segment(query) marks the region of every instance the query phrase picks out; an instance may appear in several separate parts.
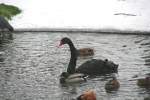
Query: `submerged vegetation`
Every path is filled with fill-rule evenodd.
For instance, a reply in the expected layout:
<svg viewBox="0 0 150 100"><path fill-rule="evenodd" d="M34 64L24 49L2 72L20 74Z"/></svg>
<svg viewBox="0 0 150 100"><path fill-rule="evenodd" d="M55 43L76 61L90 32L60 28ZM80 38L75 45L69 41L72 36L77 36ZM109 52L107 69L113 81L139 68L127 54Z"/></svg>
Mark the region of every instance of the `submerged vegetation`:
<svg viewBox="0 0 150 100"><path fill-rule="evenodd" d="M1 3L0 6L0 16L2 16L10 20L12 17L22 12L21 11L19 8L12 5L7 5L3 3Z"/></svg>

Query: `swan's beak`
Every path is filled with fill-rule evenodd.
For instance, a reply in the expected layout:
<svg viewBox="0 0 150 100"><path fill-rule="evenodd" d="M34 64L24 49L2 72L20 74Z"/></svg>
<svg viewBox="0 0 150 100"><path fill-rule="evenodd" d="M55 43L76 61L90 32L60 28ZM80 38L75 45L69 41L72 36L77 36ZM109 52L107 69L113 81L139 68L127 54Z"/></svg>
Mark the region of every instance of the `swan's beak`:
<svg viewBox="0 0 150 100"><path fill-rule="evenodd" d="M57 47L59 48L63 45L61 41L60 42L59 46L58 44Z"/></svg>
<svg viewBox="0 0 150 100"><path fill-rule="evenodd" d="M59 45L61 47L63 45L61 41Z"/></svg>

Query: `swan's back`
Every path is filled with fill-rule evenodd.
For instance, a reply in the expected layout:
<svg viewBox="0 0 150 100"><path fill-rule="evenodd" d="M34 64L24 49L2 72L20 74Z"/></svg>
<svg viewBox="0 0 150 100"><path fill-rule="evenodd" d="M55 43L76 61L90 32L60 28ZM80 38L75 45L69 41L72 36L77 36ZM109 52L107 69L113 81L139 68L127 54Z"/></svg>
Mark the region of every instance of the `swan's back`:
<svg viewBox="0 0 150 100"><path fill-rule="evenodd" d="M119 66L111 61L98 59L93 59L88 61L87 61L81 65L76 69L76 72L82 73L90 75L92 75L105 74L110 73L117 72L118 67Z"/></svg>

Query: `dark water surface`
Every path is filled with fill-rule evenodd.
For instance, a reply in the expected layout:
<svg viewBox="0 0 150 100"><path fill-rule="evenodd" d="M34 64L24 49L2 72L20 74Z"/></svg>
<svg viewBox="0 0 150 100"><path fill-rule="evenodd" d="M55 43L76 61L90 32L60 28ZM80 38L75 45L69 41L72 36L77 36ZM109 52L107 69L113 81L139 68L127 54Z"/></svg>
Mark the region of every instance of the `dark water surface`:
<svg viewBox="0 0 150 100"><path fill-rule="evenodd" d="M72 34L62 33L33 33L27 32L25 33L14 33L14 39L8 42L0 44L0 100L69 100L78 96L84 91L88 89L92 89L96 92L97 100L143 100L144 97L148 97L150 94L150 89L141 88L136 85L136 80L133 78L136 74L139 77L143 77L150 72L150 36L138 35L127 35L109 34L83 33L85 34L76 33ZM60 85L59 80L59 76L62 71L66 71L67 66L70 58L70 54L68 46L64 44L63 48L57 48L59 41L64 36L70 37L74 43L77 48L90 47L95 49L95 56L92 58L99 58L103 59L107 58L119 64L119 69L117 77L120 82L120 87L118 91L110 93L107 93L104 88L105 83L109 80L111 75L101 76L89 79L85 83L69 85L65 86ZM83 63L87 59L79 58L77 63L79 64Z"/></svg>

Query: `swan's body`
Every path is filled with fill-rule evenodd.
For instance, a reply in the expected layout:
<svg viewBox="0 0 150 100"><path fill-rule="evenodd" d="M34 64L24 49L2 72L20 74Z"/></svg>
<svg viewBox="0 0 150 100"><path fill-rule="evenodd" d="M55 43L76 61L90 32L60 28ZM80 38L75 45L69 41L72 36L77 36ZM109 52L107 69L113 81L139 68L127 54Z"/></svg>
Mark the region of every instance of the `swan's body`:
<svg viewBox="0 0 150 100"><path fill-rule="evenodd" d="M71 56L69 64L67 70L68 73L71 74L76 73L74 72L81 73L90 75L94 75L103 74L117 72L118 66L118 65L113 63L112 61L108 61L107 59L105 60L98 59L94 59L87 61L81 65L76 69L76 65L77 55L76 49L73 44L71 40L68 38L63 38L60 43L60 46L64 44L68 44L70 48L71 54Z"/></svg>
<svg viewBox="0 0 150 100"><path fill-rule="evenodd" d="M94 75L101 74L110 73L117 72L118 65L115 64L111 61L106 60L108 59L105 60L97 59L94 59L87 61L81 65L76 69L76 72L82 73L90 75L96 74Z"/></svg>

